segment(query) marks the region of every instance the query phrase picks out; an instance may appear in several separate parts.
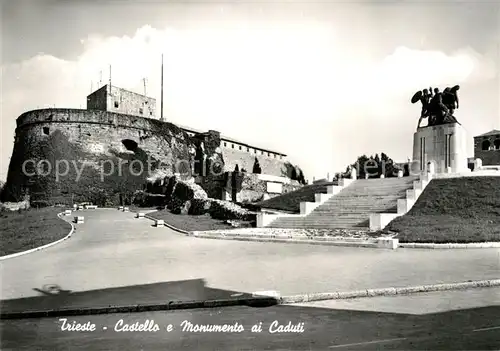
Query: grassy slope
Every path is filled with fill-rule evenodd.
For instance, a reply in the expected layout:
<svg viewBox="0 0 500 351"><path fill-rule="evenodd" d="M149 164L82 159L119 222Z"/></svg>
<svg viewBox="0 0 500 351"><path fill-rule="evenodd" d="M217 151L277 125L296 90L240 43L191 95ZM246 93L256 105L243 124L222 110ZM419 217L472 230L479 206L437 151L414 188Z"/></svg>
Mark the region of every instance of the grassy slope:
<svg viewBox="0 0 500 351"><path fill-rule="evenodd" d="M409 213L392 221L386 229L399 232L398 238L402 242L456 242L460 243L475 242L500 241L500 177L470 177L466 178L442 179L432 180Z"/></svg>
<svg viewBox="0 0 500 351"><path fill-rule="evenodd" d="M148 214L152 217L156 219L163 219L167 223L171 225L176 228L187 231L203 231L207 230L230 229L234 228L230 225L225 223L221 220L214 219L207 215L187 215L173 214L167 209L155 212ZM244 226L250 226L250 222L238 221Z"/></svg>
<svg viewBox="0 0 500 351"><path fill-rule="evenodd" d="M54 208L50 207L41 209L31 209L26 211L16 212L0 212L0 228L2 228L0 233L0 256L11 254L27 250L53 242L62 238L68 234L71 229L71 225L57 217L57 213L62 212L61 208Z"/></svg>
<svg viewBox="0 0 500 351"><path fill-rule="evenodd" d="M314 202L315 198L314 194L319 193L327 193L327 185L335 185L331 182L325 183L315 184L305 186L297 190L257 203L256 205L266 208L299 213L300 211L300 202Z"/></svg>

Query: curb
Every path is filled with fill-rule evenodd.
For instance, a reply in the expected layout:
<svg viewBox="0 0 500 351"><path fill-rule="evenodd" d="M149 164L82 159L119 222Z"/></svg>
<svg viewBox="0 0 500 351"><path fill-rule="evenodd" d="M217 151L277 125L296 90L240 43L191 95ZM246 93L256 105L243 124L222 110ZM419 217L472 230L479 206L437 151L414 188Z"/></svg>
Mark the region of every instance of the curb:
<svg viewBox="0 0 500 351"><path fill-rule="evenodd" d="M479 288L496 287L500 286L500 279L491 279L493 280L472 281L459 283L439 284L394 288L396 287L352 291L344 292L315 293L278 297L279 293L275 292L276 297L265 296L244 298L224 299L201 301L172 301L160 304L133 305L123 306L113 306L93 308L63 309L58 310L36 311L10 312L0 314L0 320L13 319L67 316L95 315L117 313L127 313L175 310L242 306L259 307L265 307L326 300L339 300L356 298L384 296L409 295L418 293L438 291L463 290L471 288Z"/></svg>
<svg viewBox="0 0 500 351"><path fill-rule="evenodd" d="M68 235L58 240L51 243L46 244L42 246L31 249L24 251L7 255L3 256L0 257L0 261L3 260L13 258L27 254L47 248L55 245L61 242L70 238L74 232L75 228L75 227L72 223L67 221L62 218L63 212L57 214L58 217L62 220L70 224L71 225L71 229Z"/></svg>
<svg viewBox="0 0 500 351"><path fill-rule="evenodd" d="M249 234L228 234L206 233L202 231L194 231L188 235L200 238L223 240L235 240L244 241L267 242L284 243L297 244L304 244L328 246L336 246L359 247L368 248L391 249L396 249L398 245L397 239L380 237L368 239L348 238L344 240L340 240L337 238L330 238L320 237L313 239L307 236L297 236L282 234L261 235Z"/></svg>
<svg viewBox="0 0 500 351"><path fill-rule="evenodd" d="M383 296L406 295L417 293L441 291L462 290L472 288L499 287L500 285L500 279L491 279L493 280L470 281L468 282L441 284L437 284L407 287L396 287L362 290L346 292L317 293L293 295L294 296L285 296L280 299L280 304L288 304L315 301L328 300L334 300L356 298Z"/></svg>
<svg viewBox="0 0 500 351"><path fill-rule="evenodd" d="M406 248L413 248L417 249L419 248L426 249L470 249L493 248L500 248L500 242L482 242L478 243L399 243L399 247Z"/></svg>
<svg viewBox="0 0 500 351"><path fill-rule="evenodd" d="M378 245L374 237L373 241L363 240L355 240L351 239L343 241L330 240L323 238L311 239L308 237L297 237L281 235L274 235L270 236L234 235L218 234L204 233L204 231L186 231L175 227L164 221L164 226L182 234L189 236L193 236L197 238L225 240L230 240L283 243L319 245L328 246L359 247L366 248L378 248L395 249L399 248L432 249L465 249L500 248L500 242L468 243L404 243L399 242L393 247L382 247ZM157 219L145 214L145 218L155 221ZM397 237L390 237L390 239L397 239Z"/></svg>
<svg viewBox="0 0 500 351"><path fill-rule="evenodd" d="M164 226L169 228L175 231L186 235L190 235L190 232L183 230L177 228L171 225L164 221ZM157 219L150 216L146 214L145 215L144 217L151 220L156 221Z"/></svg>
<svg viewBox="0 0 500 351"><path fill-rule="evenodd" d="M171 301L167 303L159 304L119 306L113 306L94 308L63 309L57 310L37 311L9 312L0 314L0 320L11 319L34 318L69 316L94 315L117 313L127 313L171 310L192 309L212 308L221 307L244 306L270 306L280 304L276 298L268 297L251 297L253 298L233 299L225 299L201 301L188 301L184 302L178 301Z"/></svg>
<svg viewBox="0 0 500 351"><path fill-rule="evenodd" d="M353 241L343 241L311 240L307 238L285 238L273 237L275 238L240 236L210 235L206 235L198 233L192 233L188 235L198 238L208 239L223 240L233 240L242 241L263 242L282 243L299 244L305 244L325 246L339 246L358 247L377 248L377 244L375 243L364 241L355 242Z"/></svg>

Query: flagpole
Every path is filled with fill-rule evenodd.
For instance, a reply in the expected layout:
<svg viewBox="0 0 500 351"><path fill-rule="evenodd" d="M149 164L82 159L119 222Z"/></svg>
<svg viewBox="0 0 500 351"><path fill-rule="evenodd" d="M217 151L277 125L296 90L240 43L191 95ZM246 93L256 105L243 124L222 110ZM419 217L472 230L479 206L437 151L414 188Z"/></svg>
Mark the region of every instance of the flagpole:
<svg viewBox="0 0 500 351"><path fill-rule="evenodd" d="M109 66L109 91L111 95L111 92L112 86L111 83L112 83L111 78L111 63Z"/></svg>
<svg viewBox="0 0 500 351"><path fill-rule="evenodd" d="M164 86L163 79L163 55L162 53L161 60L161 121L164 121L163 114L164 99L163 94L163 84Z"/></svg>

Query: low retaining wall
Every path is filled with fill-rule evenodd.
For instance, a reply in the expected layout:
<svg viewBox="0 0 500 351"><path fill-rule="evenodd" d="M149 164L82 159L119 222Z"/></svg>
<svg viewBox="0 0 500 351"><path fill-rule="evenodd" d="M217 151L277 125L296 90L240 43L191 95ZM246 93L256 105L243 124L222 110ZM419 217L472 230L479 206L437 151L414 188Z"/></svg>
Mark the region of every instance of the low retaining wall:
<svg viewBox="0 0 500 351"><path fill-rule="evenodd" d="M234 233L219 233L216 231L211 232L195 231L188 234L190 235L199 238L248 241L267 242L290 243L316 245L337 246L360 247L372 248L395 249L398 247L398 239L383 237L368 239L349 238L327 237L312 237L305 235L279 234L259 233L238 233L236 229Z"/></svg>

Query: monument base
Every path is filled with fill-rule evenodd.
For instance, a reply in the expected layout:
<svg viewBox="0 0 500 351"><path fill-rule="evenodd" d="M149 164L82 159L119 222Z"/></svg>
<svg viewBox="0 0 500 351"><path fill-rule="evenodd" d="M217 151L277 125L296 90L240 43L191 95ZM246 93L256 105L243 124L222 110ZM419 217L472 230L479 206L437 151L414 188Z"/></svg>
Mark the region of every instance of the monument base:
<svg viewBox="0 0 500 351"><path fill-rule="evenodd" d="M413 154L413 160L411 170L413 174L421 172L442 173L453 173L464 172L468 170L466 144L467 138L467 134L464 128L458 123L450 123L441 125L420 128L414 133Z"/></svg>

